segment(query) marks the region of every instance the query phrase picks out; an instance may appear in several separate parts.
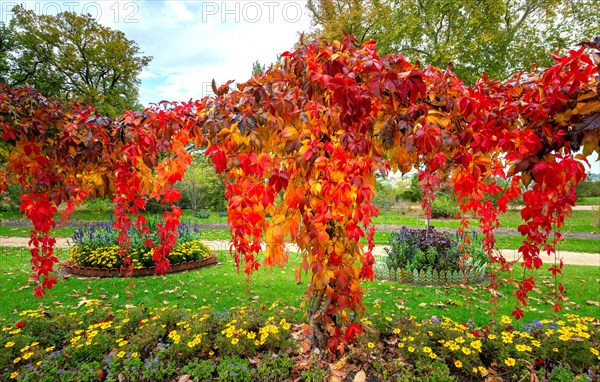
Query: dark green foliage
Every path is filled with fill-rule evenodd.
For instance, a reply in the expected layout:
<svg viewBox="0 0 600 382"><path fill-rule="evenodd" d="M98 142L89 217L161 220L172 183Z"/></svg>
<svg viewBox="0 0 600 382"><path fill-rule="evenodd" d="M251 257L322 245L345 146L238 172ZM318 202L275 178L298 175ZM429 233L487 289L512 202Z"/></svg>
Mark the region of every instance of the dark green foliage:
<svg viewBox="0 0 600 382"><path fill-rule="evenodd" d="M151 62L151 57L143 55L135 41L128 40L123 32L108 28L100 24L90 15L80 15L69 12L63 12L56 15L38 15L22 6L16 6L10 11L14 16L9 24L10 33L5 33L4 27L0 27L0 40L7 43L0 42L0 78L13 86L30 85L46 96L60 98L68 102L89 102L95 105L100 114L107 114L112 117L120 115L127 109L142 109L138 102L139 74Z"/></svg>
<svg viewBox="0 0 600 382"><path fill-rule="evenodd" d="M576 189L576 194L577 198L592 197L600 197L600 181L585 181L580 183Z"/></svg>
<svg viewBox="0 0 600 382"><path fill-rule="evenodd" d="M219 382L249 382L253 381L255 372L250 366L250 362L235 355L233 356L227 356L223 358L217 368L218 378Z"/></svg>
<svg viewBox="0 0 600 382"><path fill-rule="evenodd" d="M432 218L455 218L457 213L459 210L459 205L453 197L442 194L437 196L431 204L432 210Z"/></svg>
<svg viewBox="0 0 600 382"><path fill-rule="evenodd" d="M194 359L182 368L182 374L189 374L194 381L202 381L209 380L212 376L216 369L216 363L212 360Z"/></svg>
<svg viewBox="0 0 600 382"><path fill-rule="evenodd" d="M469 263L463 262L463 252L458 245L463 242L459 236L440 232L431 227L427 230L402 227L401 231L392 233L389 238L389 246L384 249L389 256L385 259L387 267L396 274L400 269L409 272L428 270L438 272L452 272L463 271ZM466 247L465 251L471 254L470 264L478 264L485 263L487 259L481 248L481 244L476 241L472 244Z"/></svg>
<svg viewBox="0 0 600 382"><path fill-rule="evenodd" d="M265 354L257 368L256 376L260 382L276 382L285 381L289 376L292 368L294 364L294 360L284 355L270 354Z"/></svg>

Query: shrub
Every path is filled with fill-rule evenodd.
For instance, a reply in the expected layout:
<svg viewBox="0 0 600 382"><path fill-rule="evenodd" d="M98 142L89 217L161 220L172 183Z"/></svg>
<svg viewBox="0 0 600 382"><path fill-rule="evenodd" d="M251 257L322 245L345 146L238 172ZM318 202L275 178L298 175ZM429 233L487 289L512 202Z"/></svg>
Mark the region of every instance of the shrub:
<svg viewBox="0 0 600 382"><path fill-rule="evenodd" d="M201 219L206 219L210 218L210 214L209 211L203 210L199 210L195 212L194 211L193 215Z"/></svg>
<svg viewBox="0 0 600 382"><path fill-rule="evenodd" d="M453 198L444 194L437 196L431 204L432 210L432 218L455 218L459 210L459 205L457 201Z"/></svg>
<svg viewBox="0 0 600 382"><path fill-rule="evenodd" d="M13 184L9 184L7 190L0 198L0 212L19 212L20 208L20 201L19 197L21 194L21 187L17 185Z"/></svg>

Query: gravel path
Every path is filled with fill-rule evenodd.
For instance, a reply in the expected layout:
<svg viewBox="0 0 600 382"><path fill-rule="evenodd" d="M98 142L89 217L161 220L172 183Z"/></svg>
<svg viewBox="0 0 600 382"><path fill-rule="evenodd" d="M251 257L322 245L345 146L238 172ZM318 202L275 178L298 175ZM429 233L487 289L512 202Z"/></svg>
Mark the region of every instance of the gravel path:
<svg viewBox="0 0 600 382"><path fill-rule="evenodd" d="M600 266L600 253L586 253L562 251L557 252L562 258L565 264L581 265ZM0 236L0 247L27 247L29 239L24 237L10 237ZM204 240L203 242L214 250L229 250L229 242L224 240ZM518 255L517 250L501 250L504 257L508 260L516 260ZM376 245L373 252L374 255L385 255L384 245ZM57 247L62 248L69 248L66 238L57 238ZM542 256L544 262L552 262L554 259L548 256ZM294 245L288 244L287 249L292 252L297 249Z"/></svg>

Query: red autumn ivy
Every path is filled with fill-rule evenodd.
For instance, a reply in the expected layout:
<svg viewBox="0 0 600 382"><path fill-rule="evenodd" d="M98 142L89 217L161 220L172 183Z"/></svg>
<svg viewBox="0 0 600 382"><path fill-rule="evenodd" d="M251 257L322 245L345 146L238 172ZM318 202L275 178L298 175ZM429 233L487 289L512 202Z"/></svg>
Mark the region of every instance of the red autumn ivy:
<svg viewBox="0 0 600 382"><path fill-rule="evenodd" d="M11 152L2 159L0 191L11 181L23 186L22 211L33 223L30 245L37 296L55 284L52 230L58 205L66 202L65 220L76 205L93 196L111 195L115 206L115 227L120 230L119 241L124 255L129 244L128 230L135 225L143 235L149 230L142 214L150 198L169 206L181 197L173 185L181 179L192 158L185 149L191 143L207 148L206 154L227 183L228 221L232 233L231 250L239 268L249 276L262 265L258 256L266 233L266 248L262 264L283 266L287 261L284 243L291 240L300 248L302 259L297 275L304 271L311 273L307 293L309 314L316 346L326 346L339 352L361 329L350 312L363 312L361 280L373 280L373 218L378 212L373 202L376 172L418 170L418 180L424 192L423 207L428 217L436 189L444 182L451 182L460 205L461 232L468 228L467 212L479 218L485 249L491 260L510 270L512 265L495 250L494 230L499 226L498 216L506 211L508 202L523 194L523 223L518 229L525 239L519 251L524 269L541 268L545 254L556 258L549 270L556 277L563 266L554 249L562 237L560 230L575 201L575 188L585 177L584 156L599 150L600 135L597 66L581 48L556 59L556 65L526 78L521 74L503 83L484 78L467 88L454 73L432 67L420 68L398 55L379 57L373 40L358 48L350 37L340 42L315 41L283 54L284 62L230 91L229 84L214 89L216 95L191 103L158 105L141 113L128 112L113 121L97 116L93 108L77 105L69 108L28 88L11 88L3 84L0 96L0 127ZM181 211L173 205L158 227L159 243L152 243L157 269L162 273L170 267L168 256L175 243ZM526 304L527 293L536 286L532 277L523 277L515 293L521 306ZM556 310L561 309L563 287L558 282ZM512 314L518 319L525 313L518 305ZM510 180L504 189L498 185L497 178ZM598 42L585 45L599 50ZM494 276L490 287L498 287Z"/></svg>

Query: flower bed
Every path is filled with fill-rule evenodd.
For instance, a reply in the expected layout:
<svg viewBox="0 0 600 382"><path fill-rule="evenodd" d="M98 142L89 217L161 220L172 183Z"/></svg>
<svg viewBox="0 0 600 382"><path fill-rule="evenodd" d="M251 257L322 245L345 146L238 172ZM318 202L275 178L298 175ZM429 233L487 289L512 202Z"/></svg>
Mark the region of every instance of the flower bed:
<svg viewBox="0 0 600 382"><path fill-rule="evenodd" d="M61 262L61 264L66 271L75 275L90 277L116 277L127 276L136 277L154 275L156 274L154 266L148 267L142 267L134 268L132 274L128 274L123 272L118 268L81 267L70 260ZM217 263L217 254L211 254L202 260L186 261L172 264L172 267L165 272L170 273L195 269Z"/></svg>
<svg viewBox="0 0 600 382"><path fill-rule="evenodd" d="M69 253L70 259L62 263L63 267L70 273L83 276L104 277L118 277L126 274L120 270L124 263L124 257L119 256L119 247L116 241L117 233L112 227L112 223L99 223L82 228L75 232L73 239L75 245L70 248ZM169 258L172 267L166 273L188 270L216 263L216 257L206 245L195 238L199 235L197 227L185 222L179 227L178 242L171 252ZM131 248L127 254L133 266L133 276L155 275L155 271L153 255L154 249L146 246L146 237L157 234L152 232L148 236L142 235L133 236Z"/></svg>
<svg viewBox="0 0 600 382"><path fill-rule="evenodd" d="M486 280L488 260L477 240L476 232L472 234L471 244L464 244L462 238L458 235L452 235L440 232L431 227L427 230L402 227L401 231L390 235L389 246L385 248L387 255L378 257L374 269L376 278L408 283L423 284L439 284L468 282L472 284ZM468 254L468 258L465 258L464 254Z"/></svg>
<svg viewBox="0 0 600 382"><path fill-rule="evenodd" d="M347 349L345 357L338 361L319 357L311 349L307 325L292 318L296 309L275 303L269 307L254 308L240 307L218 311L206 306L193 310L172 307L152 310L134 307L114 310L107 301L90 300L75 307L57 307L23 311L13 320L4 319L0 338L0 380L39 381L150 381L183 380L206 381L323 381L335 376L340 381L352 381L359 372L370 381L411 381L415 380L458 381L499 380L506 381L539 380L564 381L597 381L600 374L598 319L565 314L561 319L535 321L519 327L506 315L497 324L481 327L437 317L421 320L414 317L375 310L370 315L357 321L363 331Z"/></svg>

